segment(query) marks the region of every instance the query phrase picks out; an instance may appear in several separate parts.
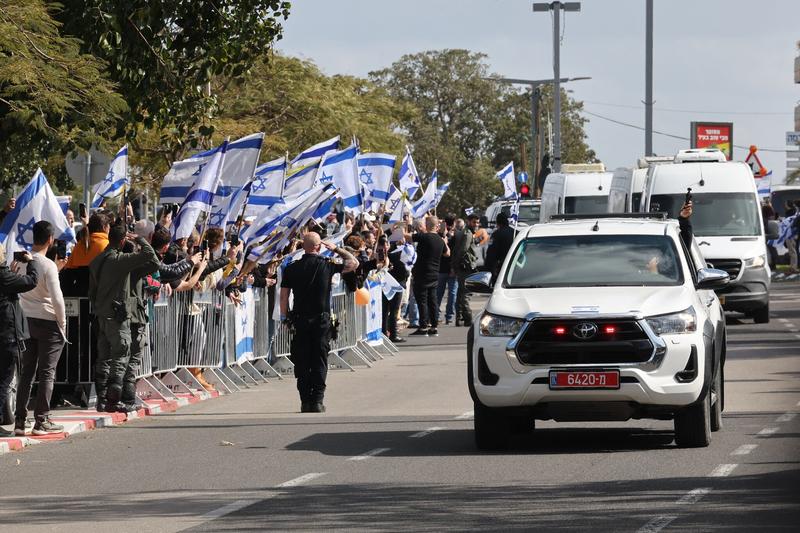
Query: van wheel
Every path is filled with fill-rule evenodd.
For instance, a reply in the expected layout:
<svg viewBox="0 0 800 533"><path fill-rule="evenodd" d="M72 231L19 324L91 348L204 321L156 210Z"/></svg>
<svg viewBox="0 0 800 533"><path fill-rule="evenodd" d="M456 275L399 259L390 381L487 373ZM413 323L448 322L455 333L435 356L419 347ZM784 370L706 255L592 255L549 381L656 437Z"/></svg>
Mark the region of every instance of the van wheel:
<svg viewBox="0 0 800 533"><path fill-rule="evenodd" d="M486 451L502 450L506 448L508 444L510 429L509 418L500 410L487 407L476 401L474 404L474 426L475 442L478 449Z"/></svg>
<svg viewBox="0 0 800 533"><path fill-rule="evenodd" d="M710 428L712 432L717 432L723 427L722 413L724 402L724 368L721 364L712 385L713 401L711 408L710 419Z"/></svg>
<svg viewBox="0 0 800 533"><path fill-rule="evenodd" d="M675 441L678 447L684 448L701 447L706 447L710 444L711 422L711 394L707 392L704 399L700 402L690 406L676 413L674 419Z"/></svg>
<svg viewBox="0 0 800 533"><path fill-rule="evenodd" d="M754 323L759 324L768 323L770 322L769 309L769 303L763 307L752 313L752 316L754 320Z"/></svg>

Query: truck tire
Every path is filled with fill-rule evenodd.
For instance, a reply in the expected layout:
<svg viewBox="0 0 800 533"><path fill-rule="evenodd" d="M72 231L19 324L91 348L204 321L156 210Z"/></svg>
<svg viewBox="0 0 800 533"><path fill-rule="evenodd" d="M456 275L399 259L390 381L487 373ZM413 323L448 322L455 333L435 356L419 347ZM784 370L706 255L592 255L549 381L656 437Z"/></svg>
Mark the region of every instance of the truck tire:
<svg viewBox="0 0 800 533"><path fill-rule="evenodd" d="M475 442L478 449L484 451L495 451L505 449L508 445L509 436L510 430L508 417L500 410L487 407L477 401L474 404L474 426Z"/></svg>
<svg viewBox="0 0 800 533"><path fill-rule="evenodd" d="M721 364L712 385L713 399L710 416L710 428L712 432L717 432L723 427L722 412L724 405L724 368Z"/></svg>
<svg viewBox="0 0 800 533"><path fill-rule="evenodd" d="M769 308L769 304L766 304L765 306L759 309L752 313L752 316L754 320L754 323L759 324L769 323L770 321Z"/></svg>
<svg viewBox="0 0 800 533"><path fill-rule="evenodd" d="M674 419L675 441L678 447L684 448L706 447L710 444L711 424L711 394L707 392L702 401L687 407L676 413Z"/></svg>

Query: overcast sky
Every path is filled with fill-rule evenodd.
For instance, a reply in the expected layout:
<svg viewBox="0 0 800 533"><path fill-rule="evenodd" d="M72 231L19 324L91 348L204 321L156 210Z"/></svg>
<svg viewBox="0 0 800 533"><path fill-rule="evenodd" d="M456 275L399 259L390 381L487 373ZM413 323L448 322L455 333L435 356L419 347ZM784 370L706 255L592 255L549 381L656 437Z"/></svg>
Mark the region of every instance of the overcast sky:
<svg viewBox="0 0 800 533"><path fill-rule="evenodd" d="M800 84L794 84L793 63L800 34L800 0L655 0L654 47L654 129L688 137L691 120L734 122L734 144L784 150L785 131L794 130L793 110L800 97ZM548 13L532 13L531 0L343 0L329 1L295 0L279 48L283 53L312 60L326 73L364 76L369 72L389 65L404 54L434 49L463 48L488 54L492 71L506 77L535 79L552 78L551 19ZM575 97L584 101L587 111L643 127L645 12L645 0L582 0L582 12L566 14L561 55L562 76L592 76L591 80L569 83ZM644 152L644 132L589 116L588 142L608 168L631 166ZM785 153L759 152L766 167L781 181L785 174ZM689 143L654 134L654 149L657 154L672 154ZM733 158L743 159L748 151L737 147Z"/></svg>

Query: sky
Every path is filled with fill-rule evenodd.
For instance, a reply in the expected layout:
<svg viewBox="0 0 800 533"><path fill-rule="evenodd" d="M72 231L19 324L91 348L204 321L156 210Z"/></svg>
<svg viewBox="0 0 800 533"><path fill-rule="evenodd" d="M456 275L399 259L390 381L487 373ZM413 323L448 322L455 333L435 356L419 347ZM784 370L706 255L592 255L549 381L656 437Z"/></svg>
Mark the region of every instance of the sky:
<svg viewBox="0 0 800 533"><path fill-rule="evenodd" d="M794 107L800 100L800 84L794 84L794 60L800 35L800 0L654 0L654 130L689 137L691 121L734 122L734 144L744 147L734 149L734 159L745 159L748 145L757 144L762 163L773 172L773 184L785 177L785 132L794 130ZM552 21L549 13L533 13L531 0L295 0L277 48L281 53L314 61L325 73L366 76L368 72L388 66L403 55L433 49L462 48L487 54L491 71L505 77L532 79L552 78ZM645 0L583 0L580 13L567 13L562 28L561 69L562 77L589 76L593 79L565 84L575 98L583 101L586 111L639 126L644 126L645 56ZM644 132L589 115L588 142L608 168L633 165L644 153ZM657 155L669 155L689 146L689 142L654 134L652 144Z"/></svg>

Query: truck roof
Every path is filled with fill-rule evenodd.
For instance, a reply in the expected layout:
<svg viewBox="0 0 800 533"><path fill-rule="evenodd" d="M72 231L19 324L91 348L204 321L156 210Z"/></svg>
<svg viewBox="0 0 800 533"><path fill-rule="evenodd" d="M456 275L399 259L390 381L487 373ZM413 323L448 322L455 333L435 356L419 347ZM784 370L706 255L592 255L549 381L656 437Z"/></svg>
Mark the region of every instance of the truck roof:
<svg viewBox="0 0 800 533"><path fill-rule="evenodd" d="M740 192L744 190L755 189L755 184L750 167L744 162L709 162L666 165L658 165L653 170L653 184L651 188L651 194L668 194L685 193L687 187L692 187L695 193L703 193L703 187L708 187L715 192ZM705 182L703 186L699 185L701 180Z"/></svg>

